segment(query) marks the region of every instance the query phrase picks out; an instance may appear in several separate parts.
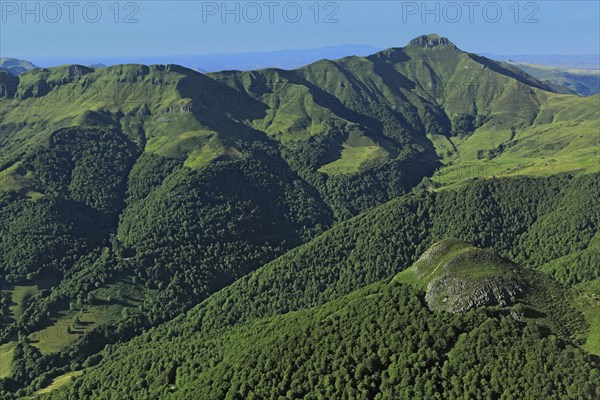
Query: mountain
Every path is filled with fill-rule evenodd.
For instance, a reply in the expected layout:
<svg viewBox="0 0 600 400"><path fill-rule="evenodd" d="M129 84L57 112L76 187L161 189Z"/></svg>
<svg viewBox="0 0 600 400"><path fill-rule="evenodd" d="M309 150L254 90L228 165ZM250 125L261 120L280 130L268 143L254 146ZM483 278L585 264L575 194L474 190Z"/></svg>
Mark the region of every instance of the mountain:
<svg viewBox="0 0 600 400"><path fill-rule="evenodd" d="M369 55L382 49L378 47L358 44L346 44L316 48L234 53L226 53L187 55L139 56L61 57L40 57L36 58L39 64L46 67L50 66L77 63L93 66L97 64L107 66L123 64L177 64L202 72L212 72L224 70L252 70L271 67L286 69L294 69L322 59L336 59L351 55Z"/></svg>
<svg viewBox="0 0 600 400"><path fill-rule="evenodd" d="M368 57L353 57L332 61L320 61L290 73L274 70L210 74L217 80L267 103L273 111L271 117L257 127L288 142L294 129L306 132L321 132L319 121L324 119L321 106L337 106L337 101L352 112L359 114L360 121L368 127L362 135L371 140L361 144L350 135L339 145L326 147L323 157L332 161L312 166L332 177L348 175L367 163L382 163L406 142L420 149L419 161L407 160L404 164L428 174L422 160L430 157L443 164L432 178L437 184L452 185L474 177L525 174L534 175L572 171L576 169L598 171L595 136L598 96L582 99L554 94L551 87L540 82L513 66L460 51L449 40L430 35L416 39L404 48L387 50ZM546 146L539 141L551 140L555 144ZM570 159L573 152L577 152L576 161ZM565 130L574 123L577 128ZM384 123L372 125L373 120ZM522 164L515 162L518 157Z"/></svg>
<svg viewBox="0 0 600 400"><path fill-rule="evenodd" d="M600 93L600 70L572 69L515 62L509 61L511 64L516 66L532 76L544 82L556 85L555 90L560 91L559 85L568 89L560 92L569 94L573 92L583 96L588 96Z"/></svg>
<svg viewBox="0 0 600 400"><path fill-rule="evenodd" d="M2 57L0 60L0 71L5 71L10 73L16 76L33 69L38 68L34 65L28 61L11 58Z"/></svg>
<svg viewBox="0 0 600 400"><path fill-rule="evenodd" d="M600 69L600 54L588 54L566 55L536 55L532 54L528 55L524 54L516 55L499 55L482 53L487 57L497 60L509 62L510 61L525 64L534 64L549 67L554 67L566 69L595 70Z"/></svg>
<svg viewBox="0 0 600 400"><path fill-rule="evenodd" d="M143 376L149 367L108 367L113 351L132 355L136 363L144 359L135 347L143 341L160 349L151 332L165 336L216 335L215 330L321 306L393 276L410 266L427 247L451 236L495 252L514 263L540 271L564 284L554 294L582 312L565 312L566 324L548 317L530 321L542 330L532 341L546 343L551 332L585 359L581 345L597 354L597 344L590 333L597 304L593 297L598 277L597 209L593 205L598 192L597 136L598 96L582 97L561 94L517 68L459 50L448 39L426 34L402 48L389 49L369 56L319 61L295 70L224 71L206 74L175 65L120 65L96 69L80 65L36 69L17 76L0 72L0 285L0 392L8 398L23 396L47 386L54 377L63 382L84 370L112 371L124 391L146 398L147 382L131 388L129 370ZM155 385L154 398L169 389L177 370ZM164 355L180 357L167 345ZM109 380L90 377L101 387ZM551 296L540 289L535 299ZM417 290L406 288L417 297L424 295Z"/></svg>

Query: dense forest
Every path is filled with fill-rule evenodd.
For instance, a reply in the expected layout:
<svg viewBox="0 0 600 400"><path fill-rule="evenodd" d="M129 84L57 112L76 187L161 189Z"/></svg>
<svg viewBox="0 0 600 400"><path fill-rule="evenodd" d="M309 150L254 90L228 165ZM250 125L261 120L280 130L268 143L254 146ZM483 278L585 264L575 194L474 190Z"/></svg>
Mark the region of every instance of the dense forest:
<svg viewBox="0 0 600 400"><path fill-rule="evenodd" d="M421 295L406 285L382 283L365 288L323 306L272 318L258 320L230 329L213 331L204 336L184 337L163 336L153 332L128 346L127 351L105 351L106 364L91 371L69 388L57 391L51 398L72 399L87 398L110 399L116 396L135 399L178 399L182 398L247 399L282 398L399 399L518 398L587 399L600 395L599 365L584 351L555 337L549 337L536 326L519 322L510 316L478 310L464 314L436 313L428 310Z"/></svg>

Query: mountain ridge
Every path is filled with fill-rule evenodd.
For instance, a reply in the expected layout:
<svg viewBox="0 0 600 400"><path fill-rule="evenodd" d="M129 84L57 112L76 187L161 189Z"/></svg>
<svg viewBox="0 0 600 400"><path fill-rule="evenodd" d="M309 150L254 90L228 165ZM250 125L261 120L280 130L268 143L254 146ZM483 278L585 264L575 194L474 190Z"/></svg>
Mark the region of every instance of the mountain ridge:
<svg viewBox="0 0 600 400"><path fill-rule="evenodd" d="M5 71L10 73L15 76L19 75L30 70L37 68L35 65L28 61L13 58L1 57L0 60L0 71Z"/></svg>

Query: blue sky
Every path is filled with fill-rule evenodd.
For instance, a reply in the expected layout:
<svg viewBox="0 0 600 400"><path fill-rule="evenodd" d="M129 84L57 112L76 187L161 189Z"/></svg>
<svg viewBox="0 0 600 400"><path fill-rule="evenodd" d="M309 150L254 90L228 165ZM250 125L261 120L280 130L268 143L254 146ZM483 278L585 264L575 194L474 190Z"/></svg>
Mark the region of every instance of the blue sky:
<svg viewBox="0 0 600 400"><path fill-rule="evenodd" d="M29 59L66 56L73 57L180 55L245 52L308 48L342 44L368 44L384 48L403 46L410 39L421 34L434 32L450 38L457 46L467 51L498 54L600 54L599 1L474 1L470 8L465 1L447 2L423 1L284 1L226 2L229 13L224 12L223 1L120 1L115 8L115 1L75 2L70 10L62 0L55 2L42 1L26 3L27 13L20 1L3 1L0 10L0 55Z"/></svg>

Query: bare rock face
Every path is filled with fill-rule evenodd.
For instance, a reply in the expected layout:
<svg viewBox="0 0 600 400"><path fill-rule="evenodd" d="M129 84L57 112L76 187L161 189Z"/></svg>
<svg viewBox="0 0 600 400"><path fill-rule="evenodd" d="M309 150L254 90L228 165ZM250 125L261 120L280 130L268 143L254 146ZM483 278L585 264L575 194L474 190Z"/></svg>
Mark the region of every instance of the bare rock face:
<svg viewBox="0 0 600 400"><path fill-rule="evenodd" d="M452 42L448 39L435 34L431 34L427 35L423 35L411 40L409 43L410 46L413 46L426 48L430 48L439 46L450 45L454 46Z"/></svg>
<svg viewBox="0 0 600 400"><path fill-rule="evenodd" d="M427 302L428 306L431 310L442 310L454 313L463 313L473 308L484 306L507 306L512 305L515 301L524 291L524 285L514 280L501 278L487 278L479 280L472 280L446 272L434 280L428 285L425 298Z"/></svg>
<svg viewBox="0 0 600 400"><path fill-rule="evenodd" d="M434 245L426 252L413 267L417 279L430 279L426 287L426 300L430 309L447 311L455 313L462 313L474 308L485 306L510 306L524 293L528 286L524 275L524 271L515 264L491 251L476 248L469 244L458 240L445 240Z"/></svg>
<svg viewBox="0 0 600 400"><path fill-rule="evenodd" d="M41 97L46 95L51 92L54 88L71 82L79 78L84 75L92 73L94 69L80 65L67 65L54 68L52 73L50 69L39 68L22 74L18 90L15 96L22 100L33 97Z"/></svg>
<svg viewBox="0 0 600 400"><path fill-rule="evenodd" d="M537 324L542 325L567 337L574 337L573 332L578 329L582 333L586 328L573 328L587 326L583 314L572 305L574 293L569 288L563 286L544 273L520 266L490 250L482 249L462 240L454 238L447 238L432 245L408 268L402 271L394 277L394 282L414 286L425 293L425 300L429 309L436 312L465 313L473 309L491 307L487 312L511 316L517 322L535 319Z"/></svg>
<svg viewBox="0 0 600 400"><path fill-rule="evenodd" d="M19 78L9 73L8 71L0 70L0 98L13 98L17 90L19 82Z"/></svg>

